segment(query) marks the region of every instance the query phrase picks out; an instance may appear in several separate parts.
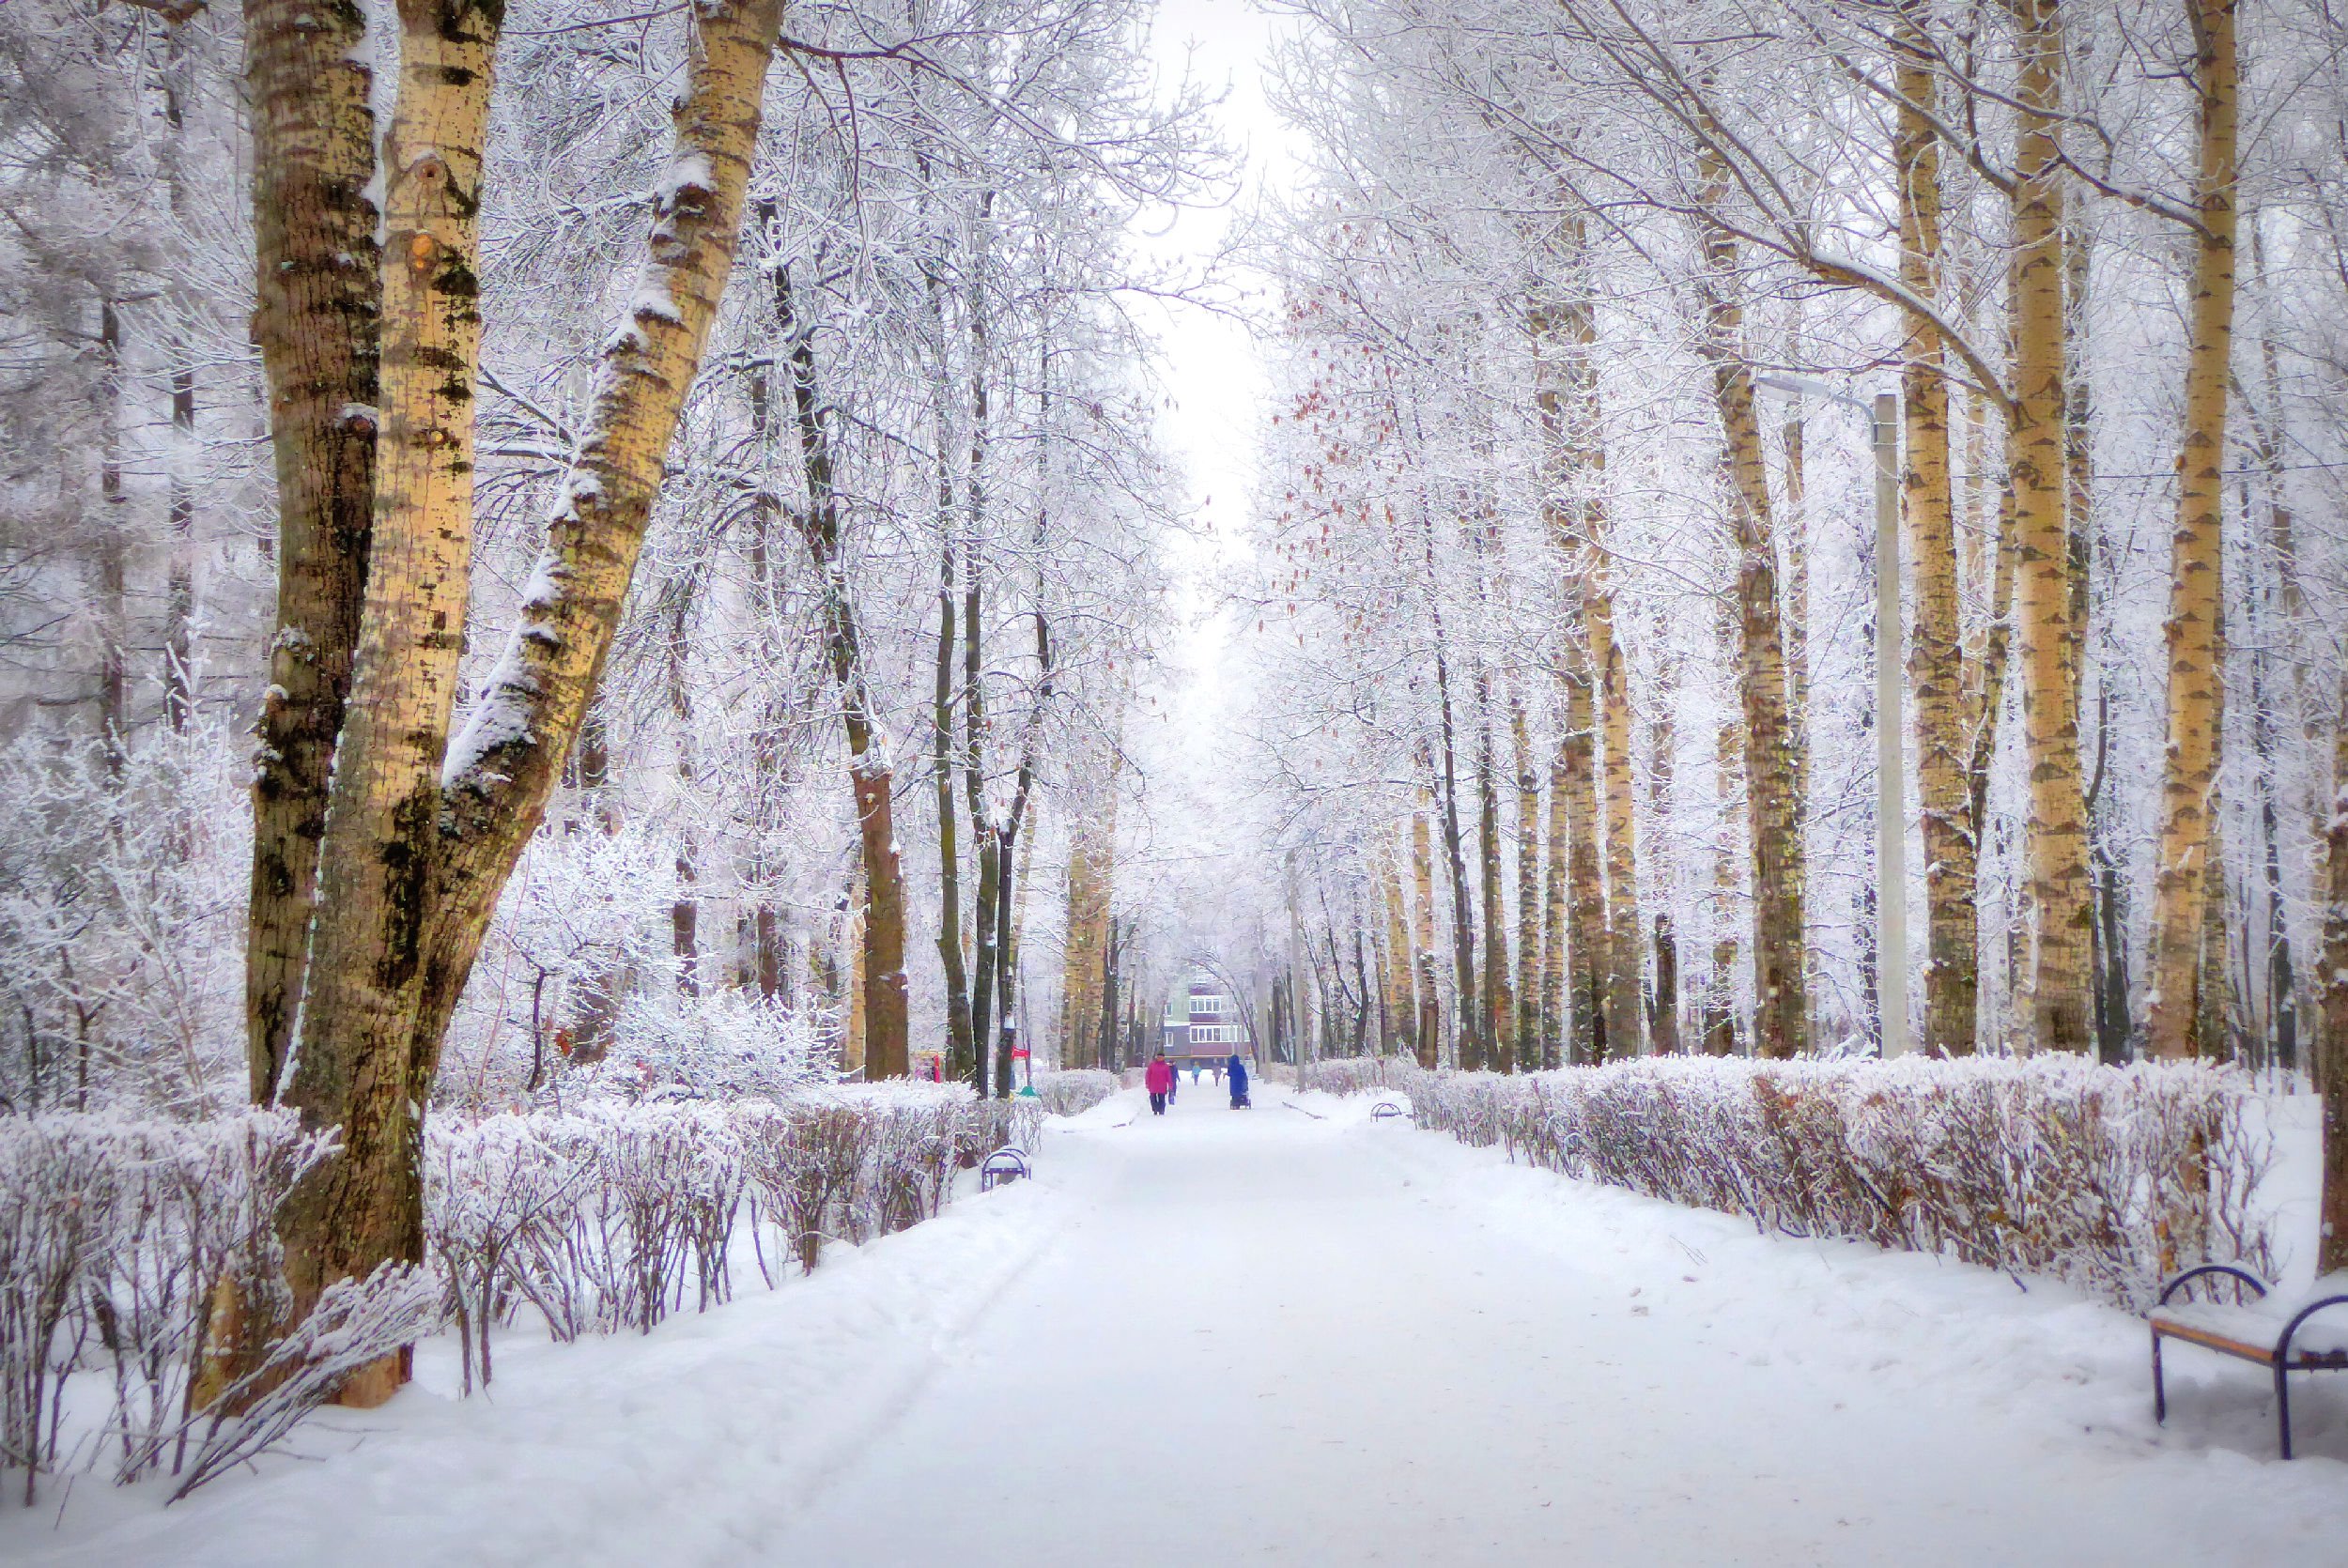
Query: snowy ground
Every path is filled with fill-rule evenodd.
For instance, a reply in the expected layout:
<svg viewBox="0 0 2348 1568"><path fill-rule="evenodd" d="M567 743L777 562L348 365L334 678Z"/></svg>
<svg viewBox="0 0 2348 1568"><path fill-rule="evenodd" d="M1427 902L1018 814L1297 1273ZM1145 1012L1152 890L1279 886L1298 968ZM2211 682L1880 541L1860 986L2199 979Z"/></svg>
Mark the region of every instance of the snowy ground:
<svg viewBox="0 0 2348 1568"><path fill-rule="evenodd" d="M1160 1122L1127 1094L1049 1136L1036 1182L957 1204L941 1219L833 1262L812 1278L638 1339L502 1348L494 1400L456 1401L421 1386L379 1412L329 1416L301 1439L311 1463L281 1458L173 1508L85 1484L65 1512L0 1517L0 1560L90 1564L446 1563L1177 1564L1404 1562L2341 1564L2348 1553L2348 1378L2302 1380L2299 1462L2277 1462L2265 1381L2255 1368L2176 1350L2170 1428L2151 1425L2142 1324L2060 1291L1914 1256L1755 1237L1741 1222L1565 1181L1367 1115L1367 1105L1261 1087L1256 1112L1234 1115L1202 1084Z"/></svg>

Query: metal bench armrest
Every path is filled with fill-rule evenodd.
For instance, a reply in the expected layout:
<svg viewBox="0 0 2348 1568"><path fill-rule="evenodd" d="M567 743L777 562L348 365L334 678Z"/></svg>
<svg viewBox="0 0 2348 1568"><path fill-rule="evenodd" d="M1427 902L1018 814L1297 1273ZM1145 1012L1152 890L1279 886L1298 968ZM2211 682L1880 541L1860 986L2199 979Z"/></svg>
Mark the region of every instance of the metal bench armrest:
<svg viewBox="0 0 2348 1568"><path fill-rule="evenodd" d="M2158 1304L2167 1305L2179 1289L2198 1277L2212 1275L2227 1275L2251 1286L2261 1299L2269 1292L2266 1284L2243 1268L2230 1265L2209 1264L2187 1269L2170 1280L2162 1291Z"/></svg>
<svg viewBox="0 0 2348 1568"><path fill-rule="evenodd" d="M2278 1343L2276 1353L2278 1362L2287 1360L2293 1338L2306 1321L2320 1312L2337 1306L2348 1305L2348 1294L2337 1294L2314 1300L2302 1307L2287 1323Z"/></svg>

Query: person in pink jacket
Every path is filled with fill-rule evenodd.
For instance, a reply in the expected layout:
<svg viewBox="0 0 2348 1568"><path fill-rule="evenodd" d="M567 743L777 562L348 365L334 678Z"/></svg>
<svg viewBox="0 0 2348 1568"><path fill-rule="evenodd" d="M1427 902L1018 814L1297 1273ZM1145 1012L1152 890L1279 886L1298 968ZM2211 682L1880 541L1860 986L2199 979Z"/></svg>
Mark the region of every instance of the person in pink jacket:
<svg viewBox="0 0 2348 1568"><path fill-rule="evenodd" d="M1145 1083L1150 1098L1153 1115L1161 1115L1165 1114L1174 1071L1164 1056L1163 1052L1159 1052L1149 1064L1145 1072Z"/></svg>

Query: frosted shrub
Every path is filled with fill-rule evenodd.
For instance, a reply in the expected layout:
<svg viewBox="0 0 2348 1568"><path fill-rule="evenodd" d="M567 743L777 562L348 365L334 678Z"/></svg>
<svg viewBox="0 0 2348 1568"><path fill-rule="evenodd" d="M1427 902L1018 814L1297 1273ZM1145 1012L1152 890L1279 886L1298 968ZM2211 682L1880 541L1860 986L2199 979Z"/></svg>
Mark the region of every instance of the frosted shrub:
<svg viewBox="0 0 2348 1568"><path fill-rule="evenodd" d="M579 1110L436 1118L426 1129L426 1231L431 1257L459 1337L467 1390L492 1377L491 1331L531 1309L558 1341L632 1329L645 1332L676 1311L708 1309L732 1296L731 1258L748 1214L749 1244L769 1287L783 1254L811 1272L828 1237L862 1241L932 1218L945 1203L952 1174L1010 1141L1031 1140L1042 1113L1028 1103L974 1100L963 1086L907 1084L799 1090L739 1101L592 1102ZM780 1232L783 1252L770 1264L761 1226L770 1221Z"/></svg>
<svg viewBox="0 0 2348 1568"><path fill-rule="evenodd" d="M2271 1276L2273 1239L2251 1200L2273 1157L2244 1077L2198 1063L2107 1068L2070 1057L2001 1059L1762 1063L1698 1058L1653 1058L1520 1077L1401 1068L1394 1082L1409 1093L1417 1123L1550 1169L1681 1203L1745 1215L1765 1232L1867 1239L1886 1247L1944 1253L2016 1275L2050 1274L2134 1309L2146 1305L2169 1271L2203 1261L2232 1261Z"/></svg>
<svg viewBox="0 0 2348 1568"><path fill-rule="evenodd" d="M707 1309L732 1297L731 1259L747 1207L762 1271L759 1210L780 1223L788 1251L811 1270L826 1235L865 1239L936 1214L955 1171L1012 1139L1031 1144L1043 1113L1030 1102L977 1102L959 1085L810 1090L735 1102L592 1103L574 1112L432 1117L425 1136L426 1262L334 1284L301 1324L230 1360L220 1329L278 1321L286 1306L274 1218L296 1179L332 1146L284 1111L257 1111L191 1123L131 1120L102 1113L0 1116L0 1475L29 1504L43 1475L105 1469L119 1483L168 1471L178 1498L279 1442L350 1373L453 1321L468 1391L491 1378L491 1330L533 1311L555 1340L651 1328L674 1312Z"/></svg>
<svg viewBox="0 0 2348 1568"><path fill-rule="evenodd" d="M1073 1116L1104 1101L1122 1088L1118 1075L1099 1068L1068 1068L1036 1074L1031 1082L1042 1108L1047 1114Z"/></svg>
<svg viewBox="0 0 2348 1568"><path fill-rule="evenodd" d="M1364 1056L1331 1058L1306 1063L1296 1069L1295 1080L1298 1087L1340 1095L1359 1094L1392 1085L1391 1071L1407 1058Z"/></svg>
<svg viewBox="0 0 2348 1568"><path fill-rule="evenodd" d="M327 1151L328 1141L301 1132L290 1113L254 1111L198 1123L136 1121L102 1114L0 1117L0 1470L23 1473L22 1497L32 1502L40 1474L101 1467L127 1482L162 1468L183 1476L182 1493L268 1440L271 1422L295 1420L324 1394L319 1385L286 1376L290 1340L262 1353L283 1388L267 1414L239 1408L233 1397L198 1409L190 1386L200 1375L208 1323L219 1301L236 1300L247 1321L271 1321L282 1308L281 1259L272 1224L278 1206L298 1176ZM380 1297L353 1298L335 1348L362 1364L402 1343L367 1338L388 1309L404 1322L413 1293L386 1284ZM255 1374L239 1383L224 1364L214 1381L251 1390ZM79 1399L62 1397L66 1379L80 1378Z"/></svg>

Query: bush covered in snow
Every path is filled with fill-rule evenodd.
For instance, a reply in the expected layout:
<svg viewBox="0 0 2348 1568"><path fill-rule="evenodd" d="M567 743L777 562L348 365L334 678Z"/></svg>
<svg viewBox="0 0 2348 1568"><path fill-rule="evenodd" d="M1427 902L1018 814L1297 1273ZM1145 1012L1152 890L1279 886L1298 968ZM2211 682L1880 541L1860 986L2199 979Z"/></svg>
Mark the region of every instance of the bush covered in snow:
<svg viewBox="0 0 2348 1568"><path fill-rule="evenodd" d="M1097 1068L1068 1068L1034 1074L1032 1084L1043 1110L1051 1115L1074 1115L1098 1105L1119 1092L1122 1086L1119 1074Z"/></svg>
<svg viewBox="0 0 2348 1568"><path fill-rule="evenodd" d="M1041 1115L1031 1104L974 1100L963 1086L904 1084L812 1090L729 1102L591 1103L571 1112L492 1115L469 1121L441 1117L426 1135L426 1238L461 1342L467 1388L491 1376L490 1330L529 1312L558 1340L652 1327L688 1305L699 1312L732 1297L736 1241L747 1242L765 1283L775 1285L790 1259L811 1271L826 1238L861 1242L933 1217L944 1204L952 1174L1009 1142L1031 1148Z"/></svg>
<svg viewBox="0 0 2348 1568"><path fill-rule="evenodd" d="M2239 1073L2192 1063L2105 1068L2077 1057L1769 1063L1663 1056L1517 1077L1400 1068L1392 1082L1410 1095L1416 1123L1554 1170L1677 1202L1747 1215L1760 1228L1792 1235L1865 1238L1886 1247L1943 1253L2015 1274L2051 1274L2135 1309L2144 1306L2174 1268L2207 1261L2236 1262L2272 1277L2272 1237L2252 1197L2272 1159L2250 1084Z"/></svg>
<svg viewBox="0 0 2348 1568"><path fill-rule="evenodd" d="M1295 1070L1294 1081L1299 1088L1341 1095L1360 1094L1394 1085L1394 1074L1412 1059L1405 1057L1357 1056L1330 1058L1304 1064Z"/></svg>
<svg viewBox="0 0 2348 1568"><path fill-rule="evenodd" d="M181 1493L271 1441L328 1396L342 1374L391 1351L437 1317L432 1293L404 1269L341 1287L294 1339L278 1342L250 1370L223 1367L213 1380L226 1394L201 1406L190 1387L201 1371L208 1321L225 1299L268 1321L284 1299L274 1213L295 1179L327 1151L329 1141L301 1132L289 1112L254 1111L195 1123L136 1121L100 1114L0 1117L0 1472L22 1473L22 1497L30 1504L40 1474L78 1468L107 1471L123 1483L163 1469L181 1477Z"/></svg>
<svg viewBox="0 0 2348 1568"><path fill-rule="evenodd" d="M0 1116L0 1470L27 1503L42 1475L103 1470L120 1483L168 1470L184 1493L275 1442L329 1396L345 1375L451 1321L458 1332L467 1389L491 1375L490 1328L534 1315L556 1340L653 1327L674 1311L705 1309L733 1296L737 1241L771 1286L790 1258L811 1269L827 1237L859 1242L931 1218L946 1201L952 1175L1010 1141L1032 1149L1043 1113L1031 1101L977 1101L959 1084L808 1088L729 1102L590 1102L569 1111L431 1118L425 1136L426 1264L337 1284L295 1331L261 1345L248 1363L208 1363L209 1327L231 1308L248 1321L272 1322L285 1304L275 1214L296 1179L332 1146L277 1110L189 1122L134 1121L101 1113Z"/></svg>

